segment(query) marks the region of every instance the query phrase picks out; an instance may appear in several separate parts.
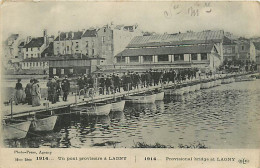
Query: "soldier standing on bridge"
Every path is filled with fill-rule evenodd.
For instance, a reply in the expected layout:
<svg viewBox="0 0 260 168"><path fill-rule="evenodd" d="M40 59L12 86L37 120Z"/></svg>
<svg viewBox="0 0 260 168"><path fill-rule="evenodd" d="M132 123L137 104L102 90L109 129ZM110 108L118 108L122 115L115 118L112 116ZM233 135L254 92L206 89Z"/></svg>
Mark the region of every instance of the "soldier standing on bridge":
<svg viewBox="0 0 260 168"><path fill-rule="evenodd" d="M70 83L68 79L67 75L65 75L65 79L62 80L62 84L61 85L63 93L63 101L67 101L67 97L69 93L70 89Z"/></svg>

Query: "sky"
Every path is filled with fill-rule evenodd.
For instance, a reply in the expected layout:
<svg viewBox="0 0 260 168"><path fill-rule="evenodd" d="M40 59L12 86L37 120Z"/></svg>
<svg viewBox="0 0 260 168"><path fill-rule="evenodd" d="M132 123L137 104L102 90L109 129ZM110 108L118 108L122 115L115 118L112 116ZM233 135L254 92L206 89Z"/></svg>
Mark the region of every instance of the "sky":
<svg viewBox="0 0 260 168"><path fill-rule="evenodd" d="M43 29L47 29L49 35L57 35L59 31L76 31L92 27L96 27L108 24L119 24L130 25L137 24L142 30L160 33L168 33L185 32L189 30L195 31L210 30L222 30L227 31L239 36L251 37L256 36L260 36L260 2L203 2L128 2L123 1L119 2L56 2L47 2L38 1L34 2L6 2L1 7L1 25L3 38L6 39L12 33L19 33L25 36L29 35L33 37L42 36Z"/></svg>

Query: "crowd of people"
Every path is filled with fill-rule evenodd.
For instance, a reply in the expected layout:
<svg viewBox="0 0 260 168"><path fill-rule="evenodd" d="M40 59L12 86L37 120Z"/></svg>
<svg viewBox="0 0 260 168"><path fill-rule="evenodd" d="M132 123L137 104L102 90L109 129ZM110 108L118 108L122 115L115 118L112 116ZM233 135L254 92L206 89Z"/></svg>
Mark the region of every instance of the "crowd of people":
<svg viewBox="0 0 260 168"><path fill-rule="evenodd" d="M122 90L127 91L141 87L141 88L158 85L160 83L179 83L188 79L190 80L198 77L201 73L198 68L188 68L186 69L180 69L158 70L151 70L144 72L136 72L128 71L121 74L117 73L105 74L92 74L84 75L78 78L76 82L77 88L75 92L80 95L88 97L94 96L94 94L99 94L103 95L108 94L112 94L118 92ZM31 79L30 82L26 86L24 92L21 82L19 78L15 88L16 90L14 99L16 104L23 103L27 103L33 106L39 106L41 96L39 82L37 79ZM60 101L60 96L62 96L62 100L66 102L70 91L70 82L67 76L62 80L61 80L56 76L49 79L47 83L48 93L47 99L53 104ZM211 76L213 72L209 71L210 72L205 73L207 77Z"/></svg>
<svg viewBox="0 0 260 168"><path fill-rule="evenodd" d="M22 82L21 84L21 79L18 79L18 80L15 87L15 91L14 100L16 105L21 104L21 103L24 104L28 103L28 104L33 106L33 107L42 105L41 104L40 101L41 96L40 89L39 81L36 79L31 79L29 83L26 86L24 90L23 89Z"/></svg>
<svg viewBox="0 0 260 168"><path fill-rule="evenodd" d="M188 69L181 69L177 70L171 69L166 71L162 70L151 70L141 73L129 71L122 74L117 73L107 74L105 75L103 74L99 76L93 75L84 75L78 78L77 83L79 90L79 94L83 95L87 95L94 94L90 91L94 90L98 90L100 94L105 95L103 94L108 94L120 92L122 88L125 92L126 91L138 88L138 86L145 87L158 85L161 82L165 83L168 82L180 82L184 80L193 78L197 76L198 69L194 68Z"/></svg>
<svg viewBox="0 0 260 168"><path fill-rule="evenodd" d="M24 90L21 81L21 79L18 79L15 88L14 100L16 105L21 104L25 104L32 105L33 107L41 105L40 101L41 97L41 90L38 79L31 79L29 83L26 86ZM59 97L61 96L61 90L63 93L63 98L62 96L63 101L67 101L67 99L70 89L70 83L67 76L65 76L65 77L61 82L58 77L50 78L47 84L48 93L47 100L53 103L53 104L59 101Z"/></svg>

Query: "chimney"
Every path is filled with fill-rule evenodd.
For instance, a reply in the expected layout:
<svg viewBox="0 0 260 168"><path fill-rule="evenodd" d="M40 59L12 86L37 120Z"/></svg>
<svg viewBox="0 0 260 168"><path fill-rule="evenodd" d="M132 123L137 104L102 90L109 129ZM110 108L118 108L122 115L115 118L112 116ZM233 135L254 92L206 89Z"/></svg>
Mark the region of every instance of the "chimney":
<svg viewBox="0 0 260 168"><path fill-rule="evenodd" d="M48 45L48 38L47 33L47 29L44 29L43 34L45 47L46 46Z"/></svg>
<svg viewBox="0 0 260 168"><path fill-rule="evenodd" d="M60 31L58 31L58 36L60 42Z"/></svg>
<svg viewBox="0 0 260 168"><path fill-rule="evenodd" d="M26 42L27 45L31 40L32 39L31 36L28 36Z"/></svg>

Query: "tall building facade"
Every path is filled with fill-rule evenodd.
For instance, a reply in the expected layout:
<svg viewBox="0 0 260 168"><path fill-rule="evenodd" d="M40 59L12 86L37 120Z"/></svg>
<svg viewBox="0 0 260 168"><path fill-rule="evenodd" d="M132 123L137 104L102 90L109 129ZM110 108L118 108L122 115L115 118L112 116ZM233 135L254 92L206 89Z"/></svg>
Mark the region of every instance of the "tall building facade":
<svg viewBox="0 0 260 168"><path fill-rule="evenodd" d="M54 42L54 55L71 55L72 57L89 58L104 58L103 62L104 60L108 64L113 64L115 60L115 55L124 50L124 49L132 39L136 36L142 35L141 31L139 30L137 25L133 26L116 25L110 24L112 25L106 25L100 28L91 28L83 31L75 32L61 32L56 38Z"/></svg>

